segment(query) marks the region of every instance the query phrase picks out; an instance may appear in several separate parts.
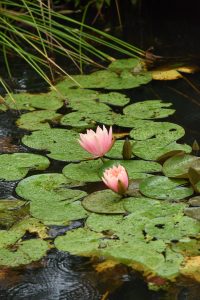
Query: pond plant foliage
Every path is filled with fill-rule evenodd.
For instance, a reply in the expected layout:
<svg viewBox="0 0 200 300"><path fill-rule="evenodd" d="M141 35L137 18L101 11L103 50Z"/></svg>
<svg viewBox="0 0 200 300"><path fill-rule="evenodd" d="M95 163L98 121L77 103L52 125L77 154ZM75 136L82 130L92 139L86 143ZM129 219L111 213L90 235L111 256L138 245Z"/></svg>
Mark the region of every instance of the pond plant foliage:
<svg viewBox="0 0 200 300"><path fill-rule="evenodd" d="M56 94L53 90L46 94L31 95L23 94L12 95L16 100L16 108L12 102L11 109L22 109L22 113L16 123L20 127L30 131L22 137L22 144L30 151L38 152L41 154L21 153L0 155L1 180L16 181L15 197L21 199L1 199L0 204L0 216L5 218L4 227L1 221L0 240L0 267L10 267L27 264L41 258L52 247L77 255L101 257L123 263L141 272L145 278L162 278L164 283L171 281L182 275L200 280L194 261L198 262L200 254L200 195L200 157L193 155L191 145L179 143L178 140L184 136L184 129L179 125L161 120L175 113L170 102L164 102L160 99L150 99L136 103L118 90L137 87L151 81L152 77L151 73L139 72L134 69L140 62L135 59L119 60L109 66L107 70L95 72L89 75L75 75L73 81L68 78L57 84L60 94ZM85 131L98 128L113 127L115 142L109 152L104 153L103 160L88 153L79 145L80 131L84 137ZM125 169L129 178L129 188L123 193L117 193L107 188L101 180L106 170L120 165ZM53 239L48 230L53 225L65 226L77 220L83 220L82 226ZM60 161L65 164L61 173L47 172L51 160ZM71 109L65 115L57 110L64 106ZM24 239L26 232L35 233L29 240ZM124 134L118 136L116 128L123 127ZM93 186L94 193L88 192L88 184ZM2 103L0 109L4 111L9 108ZM29 170L41 170L31 175ZM126 146L129 150L128 155L124 153ZM10 104L7 96L4 101ZM15 223L11 221L14 215ZM80 84L75 86L75 81ZM116 107L121 109L117 112Z"/></svg>

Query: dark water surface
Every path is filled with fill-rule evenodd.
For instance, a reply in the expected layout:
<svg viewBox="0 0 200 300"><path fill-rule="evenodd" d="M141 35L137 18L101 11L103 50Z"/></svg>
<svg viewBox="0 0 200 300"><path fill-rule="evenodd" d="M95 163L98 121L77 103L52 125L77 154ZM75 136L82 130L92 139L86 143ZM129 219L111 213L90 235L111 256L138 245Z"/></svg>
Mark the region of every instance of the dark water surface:
<svg viewBox="0 0 200 300"><path fill-rule="evenodd" d="M39 262L20 268L10 270L4 269L0 270L0 300L119 300L200 300L200 284L187 281L182 278L172 285L167 292L162 291L158 292L150 291L140 275L124 266L120 266L104 276L100 275L95 271L94 264L87 259L74 256L54 250ZM190 19L184 18L180 7L180 15L168 14L162 19L162 15L156 15L153 10L153 1L149 1L152 5L147 7L141 18L132 19L130 10L123 11L122 17L126 13L128 19L124 20L124 26L123 36L129 41L134 39L139 47L147 48L153 45L163 55L173 57L184 57L198 65L200 61L200 39L198 39L200 24L195 17ZM129 91L120 91L126 93L135 102L150 99L160 99L171 102L176 110L175 115L167 119L181 125L185 128L186 134L182 141L191 145L195 139L200 142L200 73L192 75L185 75L184 79L163 82L153 81L148 85ZM20 138L26 133L15 126L15 121L19 116L19 112L12 111L0 113L0 153L24 152L29 151L20 144ZM46 85L28 68L18 60L15 64L15 78L13 86L15 91L46 91ZM0 182L0 198L12 197L16 182ZM72 226L65 227L51 226L50 235L54 237L65 232L70 229L81 226L82 222L76 221ZM61 171L63 163L51 161L51 166L47 171ZM89 190L98 189L98 186L90 185Z"/></svg>

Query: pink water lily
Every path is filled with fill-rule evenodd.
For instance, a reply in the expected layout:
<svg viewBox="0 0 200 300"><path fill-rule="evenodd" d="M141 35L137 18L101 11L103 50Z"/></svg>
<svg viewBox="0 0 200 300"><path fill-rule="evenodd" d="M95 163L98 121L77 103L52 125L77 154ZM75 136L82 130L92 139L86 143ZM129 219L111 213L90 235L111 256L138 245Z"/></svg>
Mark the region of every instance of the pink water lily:
<svg viewBox="0 0 200 300"><path fill-rule="evenodd" d="M83 149L92 154L94 158L104 156L112 147L114 141L112 135L112 127L110 127L109 132L104 125L102 130L98 125L96 132L90 129L89 130L88 129L86 134L80 134L80 138L79 143Z"/></svg>
<svg viewBox="0 0 200 300"><path fill-rule="evenodd" d="M104 171L102 179L105 184L112 190L120 194L124 194L128 188L129 183L128 176L126 169L122 166L120 165L116 166L111 167L113 168L109 168Z"/></svg>

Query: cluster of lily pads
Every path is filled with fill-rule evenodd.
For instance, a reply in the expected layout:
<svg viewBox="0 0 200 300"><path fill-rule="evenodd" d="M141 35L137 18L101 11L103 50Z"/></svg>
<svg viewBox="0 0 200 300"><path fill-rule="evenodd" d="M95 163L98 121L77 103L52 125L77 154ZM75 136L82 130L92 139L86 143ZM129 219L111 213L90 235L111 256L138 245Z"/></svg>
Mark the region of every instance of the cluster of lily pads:
<svg viewBox="0 0 200 300"><path fill-rule="evenodd" d="M191 145L177 143L184 135L184 129L179 125L159 120L175 113L170 104L159 100L148 100L135 103L122 93L91 90L98 88L109 90L132 88L151 81L151 74L138 72L138 60L118 60L111 64L107 71L98 71L88 75L78 75L65 79L56 86L60 94L52 90L48 93L33 95L25 93L13 95L16 103L10 102L9 97L5 98L6 105L0 104L0 110L6 110L9 104L10 108L24 111L16 123L19 127L31 131L22 138L22 142L31 153L31 149L45 151L45 155L25 153L1 154L0 159L0 176L2 180L18 182L15 189L17 199L0 200L0 216L5 216L0 223L3 228L0 232L0 266L16 266L40 259L51 246L76 255L95 256L109 258L127 264L149 276L159 276L166 280L174 279L181 274L189 276L193 271L187 263L188 257L195 257L200 255L200 224L199 220L200 192L200 158L192 154ZM127 133L117 136L115 143L104 159L94 159L78 145L79 134L89 128L96 128L98 124L123 126ZM126 197L113 192L102 185L102 190L87 194L87 184L100 182L105 170L121 164L126 169L129 176L129 187ZM53 246L47 229L52 225L65 226L84 218L84 226L67 232L63 235L55 238ZM66 162L61 173L48 173L50 163L49 159ZM131 156L125 160L122 153L124 142L127 135L131 144ZM65 115L56 111L65 105L70 109ZM37 238L23 239L27 232L37 234ZM122 114L114 112L113 107L121 107ZM38 170L38 174L30 176L28 170Z"/></svg>

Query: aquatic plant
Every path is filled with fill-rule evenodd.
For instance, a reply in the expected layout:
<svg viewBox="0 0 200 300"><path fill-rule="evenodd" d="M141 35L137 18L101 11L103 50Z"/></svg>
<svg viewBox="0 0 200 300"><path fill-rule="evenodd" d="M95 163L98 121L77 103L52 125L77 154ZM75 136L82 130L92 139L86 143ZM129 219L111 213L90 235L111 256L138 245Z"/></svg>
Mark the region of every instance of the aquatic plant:
<svg viewBox="0 0 200 300"><path fill-rule="evenodd" d="M111 168L109 168L104 171L102 179L105 184L113 191L123 195L126 191L128 187L129 182L128 179L128 175L125 168L119 164L118 166L114 166Z"/></svg>
<svg viewBox="0 0 200 300"><path fill-rule="evenodd" d="M103 129L101 129L98 125L96 132L92 131L94 130L89 129L86 134L80 134L80 138L79 143L81 146L83 148L88 152L92 154L95 158L99 157L103 157L112 147L114 142L112 134L112 127L110 127L109 132L103 124Z"/></svg>

